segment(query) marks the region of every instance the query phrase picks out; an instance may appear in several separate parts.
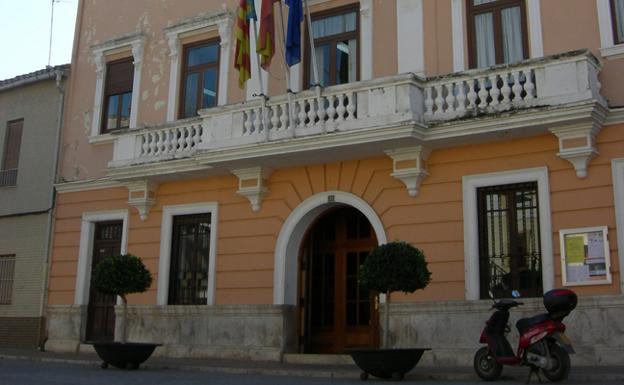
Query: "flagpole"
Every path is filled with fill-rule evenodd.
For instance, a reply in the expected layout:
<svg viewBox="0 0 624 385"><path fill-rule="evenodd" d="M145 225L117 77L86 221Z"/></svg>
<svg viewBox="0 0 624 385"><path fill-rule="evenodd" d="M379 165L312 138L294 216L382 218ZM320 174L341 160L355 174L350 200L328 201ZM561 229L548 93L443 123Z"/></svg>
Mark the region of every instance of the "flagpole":
<svg viewBox="0 0 624 385"><path fill-rule="evenodd" d="M314 81L316 86L320 86L319 78L319 74L315 49L313 33L312 32L312 26L311 17L310 13L308 0L303 0L305 4L306 10L306 17L308 28L308 35L310 43L311 51L311 56L313 69Z"/></svg>
<svg viewBox="0 0 624 385"><path fill-rule="evenodd" d="M257 69L259 85L260 89L260 95L258 96L265 96L264 87L261 73L260 62L260 56L257 51L257 46L256 47ZM258 40L257 24L257 20L253 18L253 27L252 27L254 34L254 40L257 44Z"/></svg>
<svg viewBox="0 0 624 385"><path fill-rule="evenodd" d="M284 56L284 64L286 79L287 90L288 106L288 124L292 130L291 134L294 138L295 134L295 126L292 120L293 112L293 99L292 101L293 92L291 87L290 74L290 68L286 62L286 57L285 59L286 51L286 35L284 23L283 4L280 0L280 6L279 4L280 12L280 20L282 36Z"/></svg>

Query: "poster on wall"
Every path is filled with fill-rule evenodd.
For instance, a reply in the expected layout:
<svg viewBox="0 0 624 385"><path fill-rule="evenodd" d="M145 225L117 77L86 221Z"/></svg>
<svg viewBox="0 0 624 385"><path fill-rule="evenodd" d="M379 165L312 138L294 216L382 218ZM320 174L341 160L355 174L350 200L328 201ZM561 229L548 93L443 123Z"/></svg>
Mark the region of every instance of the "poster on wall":
<svg viewBox="0 0 624 385"><path fill-rule="evenodd" d="M560 230L560 238L562 266L562 277L564 286L584 285L607 284L611 283L609 246L607 236L608 230L606 226L592 227Z"/></svg>

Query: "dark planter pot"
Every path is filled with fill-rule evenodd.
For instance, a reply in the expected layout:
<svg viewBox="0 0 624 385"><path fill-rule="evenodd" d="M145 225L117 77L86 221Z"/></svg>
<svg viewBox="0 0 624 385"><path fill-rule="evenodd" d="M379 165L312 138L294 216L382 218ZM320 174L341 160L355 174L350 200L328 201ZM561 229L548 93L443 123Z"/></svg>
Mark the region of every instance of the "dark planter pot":
<svg viewBox="0 0 624 385"><path fill-rule="evenodd" d="M136 369L151 356L156 347L162 344L144 343L136 343L128 342L124 343L118 342L91 342L97 354L103 361L101 366L104 370L110 365L114 366L121 369Z"/></svg>
<svg viewBox="0 0 624 385"><path fill-rule="evenodd" d="M359 379L366 380L370 374L376 377L398 381L402 380L405 374L411 370L419 361L424 352L430 348L412 348L410 349L353 349L347 350L356 364L362 371Z"/></svg>

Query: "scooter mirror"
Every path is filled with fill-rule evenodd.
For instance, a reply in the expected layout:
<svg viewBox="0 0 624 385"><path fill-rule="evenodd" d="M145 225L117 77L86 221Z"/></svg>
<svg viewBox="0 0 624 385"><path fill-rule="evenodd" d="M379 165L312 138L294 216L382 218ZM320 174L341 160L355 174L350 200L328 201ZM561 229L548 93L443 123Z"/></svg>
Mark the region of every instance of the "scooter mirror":
<svg viewBox="0 0 624 385"><path fill-rule="evenodd" d="M518 290L513 290L512 292L512 296L515 298L519 298L520 296L520 294Z"/></svg>

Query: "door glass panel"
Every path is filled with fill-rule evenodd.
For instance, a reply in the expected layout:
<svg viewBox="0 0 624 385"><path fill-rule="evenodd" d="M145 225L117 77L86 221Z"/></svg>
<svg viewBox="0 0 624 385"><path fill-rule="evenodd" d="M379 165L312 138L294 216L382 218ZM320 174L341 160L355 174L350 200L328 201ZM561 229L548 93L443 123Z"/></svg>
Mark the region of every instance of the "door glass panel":
<svg viewBox="0 0 624 385"><path fill-rule="evenodd" d="M217 92L216 88L217 84L217 71L214 67L203 72L203 89L202 108L207 108L212 107L216 105L216 98Z"/></svg>
<svg viewBox="0 0 624 385"><path fill-rule="evenodd" d="M121 110L120 127L129 127L129 121L131 109L132 92L128 92L121 95Z"/></svg>
<svg viewBox="0 0 624 385"><path fill-rule="evenodd" d="M316 57L318 68L320 80L319 81L322 86L326 86L331 84L330 52L330 44L324 44L322 45L318 45L315 47ZM310 64L309 73L310 84L314 84L314 67Z"/></svg>
<svg viewBox="0 0 624 385"><path fill-rule="evenodd" d="M517 6L503 9L501 13L503 34L502 33L503 45L503 54L505 63L510 63L522 60L524 58L523 45L521 9Z"/></svg>
<svg viewBox="0 0 624 385"><path fill-rule="evenodd" d="M191 117L197 115L197 92L199 73L193 73L188 75L187 75L185 84L184 105L184 118Z"/></svg>
<svg viewBox="0 0 624 385"><path fill-rule="evenodd" d="M108 99L108 107L107 114L106 129L111 130L119 128L117 124L118 122L117 118L118 118L119 99L119 95L111 95Z"/></svg>
<svg viewBox="0 0 624 385"><path fill-rule="evenodd" d="M344 14L331 16L312 21L313 38L319 38L326 37L356 30L357 22L355 11Z"/></svg>
<svg viewBox="0 0 624 385"><path fill-rule="evenodd" d="M479 68L491 66L496 64L495 53L494 33L493 26L493 14L489 12L487 13L482 13L475 16L475 34L477 57L477 65Z"/></svg>
<svg viewBox="0 0 624 385"><path fill-rule="evenodd" d="M354 39L337 42L336 46L336 67L337 71L335 84L342 84L355 81L356 79L356 70L357 44L355 39Z"/></svg>
<svg viewBox="0 0 624 385"><path fill-rule="evenodd" d="M188 67L193 67L198 65L211 63L217 61L218 55L218 44L212 44L199 47L188 49Z"/></svg>

